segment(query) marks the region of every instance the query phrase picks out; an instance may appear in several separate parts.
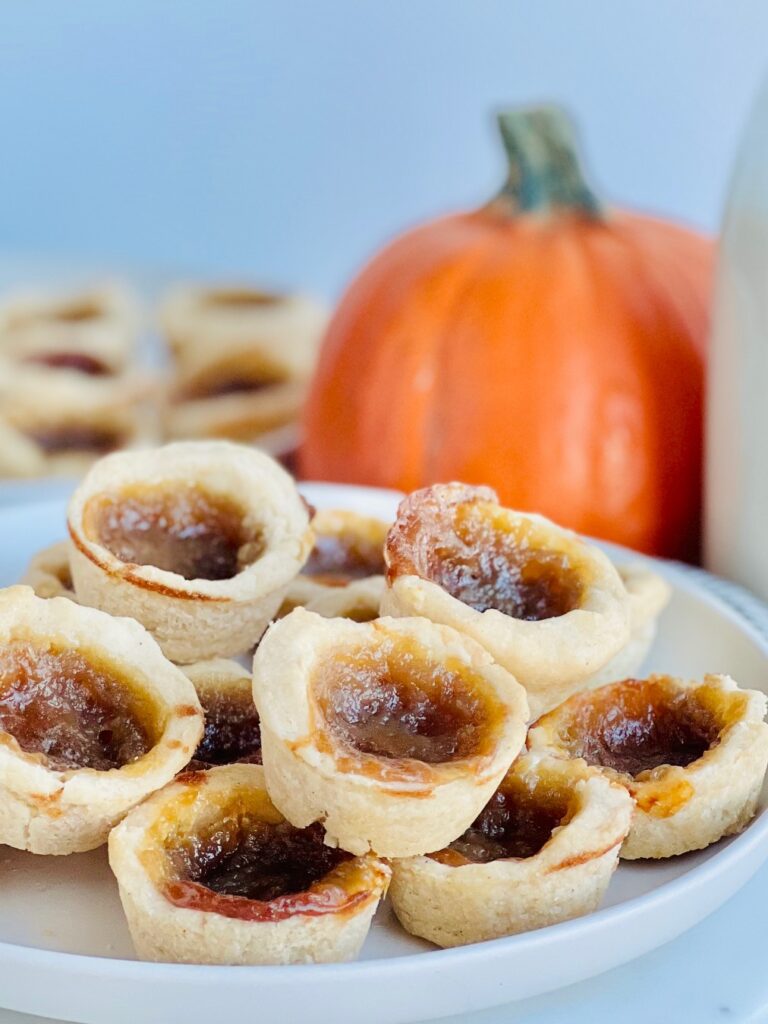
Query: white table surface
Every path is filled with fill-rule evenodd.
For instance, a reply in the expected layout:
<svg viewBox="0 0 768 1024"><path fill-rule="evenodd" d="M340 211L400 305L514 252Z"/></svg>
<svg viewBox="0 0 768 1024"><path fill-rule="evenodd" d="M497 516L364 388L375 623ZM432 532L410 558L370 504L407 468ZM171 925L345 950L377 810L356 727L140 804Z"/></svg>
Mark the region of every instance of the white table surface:
<svg viewBox="0 0 768 1024"><path fill-rule="evenodd" d="M760 1024L768 1021L768 953L765 921L768 914L768 864L733 899L698 926L671 943L627 965L590 980L544 996L468 1016L446 1019L443 1024L644 1024ZM0 1024L44 1024L42 1019L0 1010ZM274 1024L254 1016L262 1024Z"/></svg>

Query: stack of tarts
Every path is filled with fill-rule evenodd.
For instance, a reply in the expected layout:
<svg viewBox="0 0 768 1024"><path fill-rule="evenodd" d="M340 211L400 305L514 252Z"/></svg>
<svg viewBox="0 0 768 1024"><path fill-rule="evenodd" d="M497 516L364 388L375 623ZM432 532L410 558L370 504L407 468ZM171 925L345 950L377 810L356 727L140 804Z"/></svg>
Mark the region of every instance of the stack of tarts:
<svg viewBox="0 0 768 1024"><path fill-rule="evenodd" d="M149 960L236 964L318 962L349 959L359 952L379 903L387 896L404 929L443 947L481 941L553 924L596 909L620 859L670 857L705 846L743 828L754 814L768 759L765 697L719 675L696 682L661 676L635 679L669 594L663 581L642 564L618 570L599 549L540 517L503 509L490 489L440 484L405 498L392 525L341 510L312 514L285 470L258 451L221 441L178 443L153 451L109 455L94 466L69 503L69 541L38 553L21 585L0 593L0 842L37 853L67 854L105 843L137 952Z"/></svg>

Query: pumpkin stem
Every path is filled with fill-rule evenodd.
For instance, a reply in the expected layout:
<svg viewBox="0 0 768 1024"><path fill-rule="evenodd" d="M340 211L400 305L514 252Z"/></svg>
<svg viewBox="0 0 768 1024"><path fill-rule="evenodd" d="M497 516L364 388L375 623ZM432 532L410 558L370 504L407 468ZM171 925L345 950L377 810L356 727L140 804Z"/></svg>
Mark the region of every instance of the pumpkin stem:
<svg viewBox="0 0 768 1024"><path fill-rule="evenodd" d="M508 177L500 193L490 205L508 212L511 204L513 212L548 214L564 209L577 211L590 218L601 218L603 211L600 203L584 179L577 152L576 139L572 123L563 110L552 105L531 108L502 111L498 116L498 123L509 162Z"/></svg>

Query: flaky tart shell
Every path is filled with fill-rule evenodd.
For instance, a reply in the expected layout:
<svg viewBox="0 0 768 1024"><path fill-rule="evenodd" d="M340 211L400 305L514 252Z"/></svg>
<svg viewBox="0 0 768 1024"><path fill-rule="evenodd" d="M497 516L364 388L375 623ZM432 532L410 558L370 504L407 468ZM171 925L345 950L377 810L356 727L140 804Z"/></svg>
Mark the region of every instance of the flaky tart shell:
<svg viewBox="0 0 768 1024"><path fill-rule="evenodd" d="M13 479L28 479L42 476L46 471L46 458L40 447L21 431L4 419L0 410L0 478Z"/></svg>
<svg viewBox="0 0 768 1024"><path fill-rule="evenodd" d="M316 512L311 523L315 536L315 549L303 571L289 586L281 611L284 615L295 607L305 607L326 617L346 617L365 622L377 616L385 587L383 551L389 524L383 520L344 509L326 509ZM344 547L359 550L371 565L371 574L356 578L344 579ZM315 567L322 571L311 572L314 553L321 550L323 545L340 545L337 557L336 574L323 570L322 561Z"/></svg>
<svg viewBox="0 0 768 1024"><path fill-rule="evenodd" d="M65 597L71 600L77 600L73 587L70 568L70 541L63 540L54 543L35 553L30 560L24 574L19 582L31 587L37 596L42 598Z"/></svg>
<svg viewBox="0 0 768 1024"><path fill-rule="evenodd" d="M389 866L372 856L348 860L338 906L314 915L298 911L274 920L243 920L218 911L181 906L171 902L163 890L172 870L167 849L208 825L245 812L273 824L285 820L270 801L260 765L228 765L197 773L187 773L136 809L109 837L109 856L136 950L142 959L159 961L222 964L276 964L344 961L356 957L364 941L377 906L386 891L390 875Z"/></svg>
<svg viewBox="0 0 768 1024"><path fill-rule="evenodd" d="M632 801L625 789L578 762L524 754L515 762L502 784L513 792L522 790L535 808L537 799L556 800L565 814L541 849L529 856L506 857L477 863L450 848L431 856L394 860L390 897L395 914L408 932L444 947L464 945L540 928L589 913L598 907L618 862L619 850L631 824Z"/></svg>
<svg viewBox="0 0 768 1024"><path fill-rule="evenodd" d="M385 857L411 856L442 848L463 831L483 806L523 745L528 706L521 685L470 638L422 619L378 619L367 623L323 618L300 607L270 627L254 656L254 697L261 719L262 755L270 797L290 822L299 828L322 820L329 843L357 855L372 850ZM463 685L482 709L480 723L453 759L423 761L411 756L388 756L380 751L364 751L337 731L329 707L345 713L346 701L360 701L362 728L366 728L366 703L386 702L426 677L439 681L449 676L454 692ZM373 669L373 687L363 678L368 665L386 666ZM392 691L386 685L397 676Z"/></svg>
<svg viewBox="0 0 768 1024"><path fill-rule="evenodd" d="M203 382L254 372L268 380L308 379L314 367L319 342L327 321L327 309L314 299L305 295L271 293L240 285L203 286L193 285L178 285L166 295L160 310L160 324L175 359L179 385L191 390Z"/></svg>
<svg viewBox="0 0 768 1024"><path fill-rule="evenodd" d="M385 547L388 585L381 604L382 614L424 617L459 630L486 648L496 661L514 675L526 689L532 718L557 705L567 696L579 690L626 645L630 632L629 596L618 573L604 552L541 516L520 513L499 506L493 490L456 483L436 486L412 493L401 504ZM478 611L429 578L430 564L440 566L448 552L463 545L456 532L462 523L470 523L480 539L471 556L489 559L492 553L486 546L497 534L512 537L523 569L535 559L557 559L564 567L557 571L580 591L575 605L564 613L531 621L506 614L494 607Z"/></svg>
<svg viewBox="0 0 768 1024"><path fill-rule="evenodd" d="M631 677L637 674L644 662L656 637L659 617L671 598L671 588L664 579L641 562L618 566L618 572L625 586L629 598L630 632L628 642L614 657L585 683L585 688L595 688L611 682Z"/></svg>
<svg viewBox="0 0 768 1024"><path fill-rule="evenodd" d="M68 524L72 544L71 567L78 600L117 615L129 615L146 625L170 660L183 663L238 654L252 647L279 608L288 585L304 563L313 543L307 510L290 476L271 457L254 449L221 441L174 443L155 450L111 455L98 462L79 486L69 503ZM181 488L190 486L237 507L243 528L259 538L261 553L232 576L224 579L188 579L174 571L122 561L99 541L98 529L88 517L101 499L116 499L135 488Z"/></svg>
<svg viewBox="0 0 768 1024"><path fill-rule="evenodd" d="M150 635L137 623L128 619L117 619L62 598L40 599L27 586L16 586L0 591L0 642L3 646L23 641L42 651L60 649L106 665L134 690L145 721L154 730L152 745L144 755L117 768L98 770L89 767L60 770L51 767L46 755L22 749L14 735L0 730L0 843L41 854L65 854L92 849L104 843L111 828L144 797L166 784L189 760L201 736L203 727L202 711L191 682L179 670L168 662Z"/></svg>
<svg viewBox="0 0 768 1024"><path fill-rule="evenodd" d="M9 294L0 299L0 352L13 361L35 363L48 360L48 365L92 375L118 373L125 369L133 351L140 320L137 301L130 291L116 283L66 294L41 291L18 292Z"/></svg>
<svg viewBox="0 0 768 1024"><path fill-rule="evenodd" d="M528 747L532 751L563 758L583 755L611 779L625 786L636 802L631 829L620 854L625 859L664 858L707 847L721 838L741 831L755 814L768 762L768 726L765 722L766 698L762 692L740 689L730 676L708 674L701 682L660 675L643 680L628 680L576 695L538 721L528 733ZM689 764L664 763L638 772L626 770L604 752L596 752L589 735L601 737L602 751L617 749L611 741L611 730L617 738L637 736L638 729L648 729L655 718L669 709L675 731L696 729L698 737L686 741L696 745ZM624 709L635 707L630 715Z"/></svg>

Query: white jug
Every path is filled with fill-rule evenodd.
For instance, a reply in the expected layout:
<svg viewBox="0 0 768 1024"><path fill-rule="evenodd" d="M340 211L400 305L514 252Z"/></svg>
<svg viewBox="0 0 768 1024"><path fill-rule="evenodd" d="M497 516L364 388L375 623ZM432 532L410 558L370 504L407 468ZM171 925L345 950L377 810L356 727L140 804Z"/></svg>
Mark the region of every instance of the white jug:
<svg viewBox="0 0 768 1024"><path fill-rule="evenodd" d="M707 441L705 484L705 564L713 571L746 585L768 601L768 81L758 98L741 145L727 205L720 248L708 380Z"/></svg>

